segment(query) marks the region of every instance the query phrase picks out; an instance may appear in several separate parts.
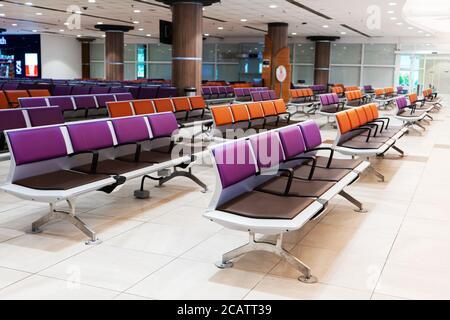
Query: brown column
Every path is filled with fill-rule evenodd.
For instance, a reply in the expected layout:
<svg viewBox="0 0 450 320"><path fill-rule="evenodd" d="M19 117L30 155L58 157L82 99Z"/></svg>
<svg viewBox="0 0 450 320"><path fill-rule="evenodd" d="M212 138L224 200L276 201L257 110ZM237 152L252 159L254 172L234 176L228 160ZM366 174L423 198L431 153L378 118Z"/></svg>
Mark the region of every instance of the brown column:
<svg viewBox="0 0 450 320"><path fill-rule="evenodd" d="M331 50L331 41L316 41L315 58L315 81L314 81L316 85L328 85L329 81L330 68Z"/></svg>
<svg viewBox="0 0 450 320"><path fill-rule="evenodd" d="M105 32L105 76L106 80L120 81L124 81L124 33L134 29L134 27L130 26L106 25L97 25L96 28L101 30Z"/></svg>
<svg viewBox="0 0 450 320"><path fill-rule="evenodd" d="M184 95L184 89L188 87L192 87L197 89L197 94L201 93L202 71L202 47L203 35L202 31L203 19L203 4L195 2L176 2L172 4L173 24L173 45L172 81L174 86L178 88L179 95Z"/></svg>
<svg viewBox="0 0 450 320"><path fill-rule="evenodd" d="M90 79L90 43L94 41L96 39L87 37L85 38L78 38L78 39L81 43L81 53L82 75L82 79Z"/></svg>

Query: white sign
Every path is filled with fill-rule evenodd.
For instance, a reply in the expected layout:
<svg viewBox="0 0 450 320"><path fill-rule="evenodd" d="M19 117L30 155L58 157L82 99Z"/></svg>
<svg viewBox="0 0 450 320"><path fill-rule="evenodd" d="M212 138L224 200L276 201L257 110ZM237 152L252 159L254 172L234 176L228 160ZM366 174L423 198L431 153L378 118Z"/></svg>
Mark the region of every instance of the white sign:
<svg viewBox="0 0 450 320"><path fill-rule="evenodd" d="M3 37L1 38L0 39L0 45L6 45L7 44L7 40Z"/></svg>
<svg viewBox="0 0 450 320"><path fill-rule="evenodd" d="M287 76L287 71L286 67L282 65L283 66L279 66L276 70L276 77L279 82L282 83L286 80Z"/></svg>

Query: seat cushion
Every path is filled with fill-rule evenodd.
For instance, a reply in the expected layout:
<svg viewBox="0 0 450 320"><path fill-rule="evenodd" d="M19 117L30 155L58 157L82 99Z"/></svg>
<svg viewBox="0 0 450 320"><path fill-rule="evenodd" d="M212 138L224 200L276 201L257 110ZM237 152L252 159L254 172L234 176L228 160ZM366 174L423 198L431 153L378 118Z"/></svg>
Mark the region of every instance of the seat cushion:
<svg viewBox="0 0 450 320"><path fill-rule="evenodd" d="M424 111L417 111L411 114L411 110L402 110L396 115L403 117L408 117L415 118L420 117L426 114L426 112Z"/></svg>
<svg viewBox="0 0 450 320"><path fill-rule="evenodd" d="M138 162L139 163L133 162L129 162L117 160L105 160L99 162L97 166L97 174L114 175L119 175L124 174L138 170L150 166L146 163ZM85 165L74 168L72 170L85 173L91 173L91 163Z"/></svg>
<svg viewBox="0 0 450 320"><path fill-rule="evenodd" d="M369 140L369 142L371 142L386 143L388 140L389 142L390 137L386 137L380 136L375 137L372 135ZM351 138L350 140L352 141L365 142L367 139L367 133L362 133L364 134L361 134Z"/></svg>
<svg viewBox="0 0 450 320"><path fill-rule="evenodd" d="M330 181L337 182L343 179L347 175L351 172L351 170L345 169L330 169L320 168L316 167L315 172L314 170L313 180L326 181ZM299 179L307 180L310 174L311 166L303 165L294 170L294 176Z"/></svg>
<svg viewBox="0 0 450 320"><path fill-rule="evenodd" d="M172 160L172 156L171 153L165 152L145 151L140 153L139 162L143 163L154 164L163 163ZM129 162L134 162L135 160L135 154L131 154L118 158L118 160Z"/></svg>
<svg viewBox="0 0 450 320"><path fill-rule="evenodd" d="M354 149L360 149L365 150L374 149L378 149L384 145L384 143L374 142L368 142L354 141L350 140L339 144L339 146Z"/></svg>
<svg viewBox="0 0 450 320"><path fill-rule="evenodd" d="M320 181L306 181L302 180L294 179L292 183L291 188L289 194L291 196L304 197L319 198L336 184L332 182ZM264 184L257 189L260 191L276 193L282 193L285 191L288 181L288 177L277 177Z"/></svg>
<svg viewBox="0 0 450 320"><path fill-rule="evenodd" d="M362 160L354 159L339 159L333 158L330 168L337 169L347 169L352 170L356 168L361 164L364 162ZM316 165L317 167L326 168L328 164L329 158L327 157L316 157Z"/></svg>
<svg viewBox="0 0 450 320"><path fill-rule="evenodd" d="M256 191L252 191L244 194L219 207L218 210L250 218L261 219L272 219L291 220L293 219L314 202L314 200L309 198L287 197L273 195Z"/></svg>
<svg viewBox="0 0 450 320"><path fill-rule="evenodd" d="M36 176L20 180L14 182L14 184L25 187L37 190L61 190L63 191L68 190L92 183L109 178L109 176L100 174L85 174L83 173L65 170L64 170L54 172Z"/></svg>

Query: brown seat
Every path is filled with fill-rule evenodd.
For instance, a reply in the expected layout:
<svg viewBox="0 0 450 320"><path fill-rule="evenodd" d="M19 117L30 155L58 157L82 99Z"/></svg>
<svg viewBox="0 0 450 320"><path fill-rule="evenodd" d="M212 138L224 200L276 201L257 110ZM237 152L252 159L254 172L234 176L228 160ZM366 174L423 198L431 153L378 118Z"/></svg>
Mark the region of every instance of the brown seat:
<svg viewBox="0 0 450 320"><path fill-rule="evenodd" d="M139 157L139 162L143 163L154 164L163 163L172 160L172 156L171 153L158 152L152 151L142 151ZM118 158L118 160L129 162L135 162L135 154L132 154Z"/></svg>
<svg viewBox="0 0 450 320"><path fill-rule="evenodd" d="M351 170L345 169L328 169L316 167L312 180L327 181L332 181L337 182L341 180L348 174L352 171ZM311 167L306 165L302 165L294 170L294 174L295 178L307 180L310 174Z"/></svg>
<svg viewBox="0 0 450 320"><path fill-rule="evenodd" d="M403 117L410 117L414 118L423 116L423 115L427 113L424 111L417 111L411 114L411 111L409 110L402 110L396 115Z"/></svg>
<svg viewBox="0 0 450 320"><path fill-rule="evenodd" d="M377 142L378 143L386 143L390 138L391 137L379 136L378 135L375 137L372 135L369 140L369 142L373 143ZM352 141L362 142L366 142L367 138L367 132L366 132L349 139Z"/></svg>
<svg viewBox="0 0 450 320"><path fill-rule="evenodd" d="M313 203L313 199L306 198L290 197L278 196L260 192L253 191L244 194L219 207L218 210L250 218L263 219L273 219L292 220L297 216L305 209Z"/></svg>
<svg viewBox="0 0 450 320"><path fill-rule="evenodd" d="M100 174L85 174L83 173L65 170L63 170L54 172L36 176L20 180L14 182L14 184L25 187L38 190L67 190L75 188L92 183L109 178L109 176Z"/></svg>
<svg viewBox="0 0 450 320"><path fill-rule="evenodd" d="M346 159L339 159L333 158L332 161L330 168L337 169L347 169L352 170L359 166L359 165L364 162L362 160ZM329 158L327 157L316 157L316 166L322 168L326 168L328 164Z"/></svg>
<svg viewBox="0 0 450 320"><path fill-rule="evenodd" d="M130 162L115 160L105 160L99 162L97 166L97 173L107 175L119 175L124 174L138 170L143 168L148 167L148 164L139 162ZM89 174L91 171L91 163L85 165L74 168L72 170Z"/></svg>
<svg viewBox="0 0 450 320"><path fill-rule="evenodd" d="M294 179L292 183L291 188L289 194L290 196L303 197L319 198L336 184L332 182L320 181L308 181L298 180ZM285 191L288 180L288 177L278 177L269 181L257 189L260 191L274 193L282 193Z"/></svg>
<svg viewBox="0 0 450 320"><path fill-rule="evenodd" d="M339 146L354 149L377 149L383 146L384 144L385 143L373 142L368 142L354 141L350 140L343 143L339 144Z"/></svg>

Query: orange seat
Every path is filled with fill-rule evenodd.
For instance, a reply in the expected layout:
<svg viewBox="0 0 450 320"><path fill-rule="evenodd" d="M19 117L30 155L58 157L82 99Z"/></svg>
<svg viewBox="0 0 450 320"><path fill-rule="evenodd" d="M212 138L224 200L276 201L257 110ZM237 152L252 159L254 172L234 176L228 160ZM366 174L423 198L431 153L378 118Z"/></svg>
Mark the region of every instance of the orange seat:
<svg viewBox="0 0 450 320"><path fill-rule="evenodd" d="M290 90L291 97L295 99L295 98L299 98L300 96L300 92L298 90L294 89Z"/></svg>
<svg viewBox="0 0 450 320"><path fill-rule="evenodd" d="M0 91L0 109L5 109L9 108L9 104L5 93L2 91Z"/></svg>
<svg viewBox="0 0 450 320"><path fill-rule="evenodd" d="M385 93L386 94L388 94L389 95L394 93L394 88L390 87L384 89Z"/></svg>
<svg viewBox="0 0 450 320"><path fill-rule="evenodd" d="M417 94L416 93L412 93L408 95L409 100L411 104L415 104L418 100Z"/></svg>
<svg viewBox="0 0 450 320"><path fill-rule="evenodd" d="M375 119L371 110L371 105L366 105L362 107L364 112L365 112L366 116L366 117L368 120L368 122L372 122Z"/></svg>
<svg viewBox="0 0 450 320"><path fill-rule="evenodd" d="M264 101L266 102L262 102L261 104L264 114L265 117L277 116L278 114L274 104L272 101Z"/></svg>
<svg viewBox="0 0 450 320"><path fill-rule="evenodd" d="M344 134L352 130L352 126L346 112L347 111L343 111L335 114L341 134Z"/></svg>
<svg viewBox="0 0 450 320"><path fill-rule="evenodd" d="M358 115L355 109L351 109L346 111L348 117L351 124L352 129L355 129L361 126L360 119L359 121Z"/></svg>
<svg viewBox="0 0 450 320"><path fill-rule="evenodd" d="M260 103L248 103L247 106L250 116L251 121L252 120L265 118L264 117L264 112Z"/></svg>
<svg viewBox="0 0 450 320"><path fill-rule="evenodd" d="M142 115L151 114L155 113L155 109L151 100L136 100L132 102L134 109L134 111L136 115Z"/></svg>
<svg viewBox="0 0 450 320"><path fill-rule="evenodd" d="M26 98L30 96L26 90L12 90L10 91L5 91L6 96L9 103L9 105L11 108L15 108L19 107L19 98Z"/></svg>
<svg viewBox="0 0 450 320"><path fill-rule="evenodd" d="M277 114L279 115L288 113L288 111L285 103L283 99L280 99L273 101Z"/></svg>
<svg viewBox="0 0 450 320"><path fill-rule="evenodd" d="M165 98L163 99L159 99L153 100L154 105L157 113L170 112L174 112L174 107L170 98Z"/></svg>
<svg viewBox="0 0 450 320"><path fill-rule="evenodd" d="M375 89L375 96L379 97L380 96L384 95L385 93L384 89Z"/></svg>
<svg viewBox="0 0 450 320"><path fill-rule="evenodd" d="M211 108L211 110L216 126L220 126L229 125L233 124L233 118L232 113L229 107L227 106L219 106L217 107Z"/></svg>
<svg viewBox="0 0 450 320"><path fill-rule="evenodd" d="M28 90L30 96L33 97L47 97L51 96L49 90L45 89L41 90Z"/></svg>
<svg viewBox="0 0 450 320"><path fill-rule="evenodd" d="M379 118L379 114L377 105L375 104L370 104L369 106L372 113L374 119L378 119Z"/></svg>
<svg viewBox="0 0 450 320"><path fill-rule="evenodd" d="M203 97L201 96L197 96L193 97L190 97L189 99L192 109L193 110L202 109L206 109L206 104Z"/></svg>
<svg viewBox="0 0 450 320"><path fill-rule="evenodd" d="M191 106L188 98L186 97L181 97L177 98L172 98L172 101L176 112L184 112L189 111L191 110Z"/></svg>
<svg viewBox="0 0 450 320"><path fill-rule="evenodd" d="M110 117L113 118L125 117L134 115L133 108L131 104L131 102L127 101L123 102L107 102L107 107Z"/></svg>
<svg viewBox="0 0 450 320"><path fill-rule="evenodd" d="M249 113L246 105L244 104L241 104L237 105L233 105L230 107L234 120L235 124L237 122L242 122L249 121L250 119Z"/></svg>
<svg viewBox="0 0 450 320"><path fill-rule="evenodd" d="M350 87L345 87L345 90L346 92L351 91L360 91L360 88L357 86L348 86Z"/></svg>
<svg viewBox="0 0 450 320"><path fill-rule="evenodd" d="M339 86L336 86L332 88L332 93L340 94L344 93L344 89L343 88Z"/></svg>
<svg viewBox="0 0 450 320"><path fill-rule="evenodd" d="M367 124L369 121L363 107L360 107L355 109L359 119L361 125Z"/></svg>

